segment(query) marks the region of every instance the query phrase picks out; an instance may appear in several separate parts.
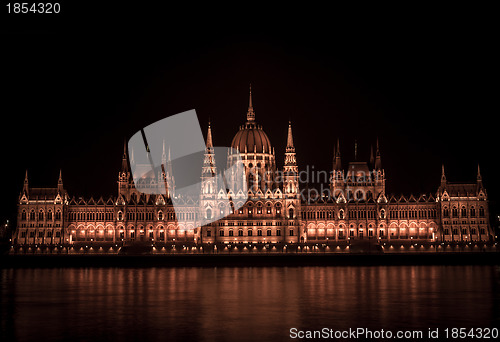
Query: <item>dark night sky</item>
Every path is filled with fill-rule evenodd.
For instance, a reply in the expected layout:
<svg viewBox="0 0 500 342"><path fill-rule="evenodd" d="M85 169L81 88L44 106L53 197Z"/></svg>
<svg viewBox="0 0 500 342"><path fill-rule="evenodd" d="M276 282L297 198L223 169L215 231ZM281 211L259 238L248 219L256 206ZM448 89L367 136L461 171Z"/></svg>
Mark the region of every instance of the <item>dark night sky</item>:
<svg viewBox="0 0 500 342"><path fill-rule="evenodd" d="M353 158L356 138L360 157L368 159L370 146L379 137L389 194L436 192L443 162L450 181L475 181L478 162L481 166L484 182L493 202L499 198L500 182L496 174L497 129L493 120L498 113L495 89L498 59L492 27L488 19L474 14L474 19L451 15L429 17L400 18L395 22L380 20L339 23L326 15L316 20L303 20L283 14L280 18L234 17L230 20L208 16L191 17L188 25L180 18L147 30L137 22L121 25L84 22L81 13L74 23L70 13L60 21L39 23L28 28L15 24L2 32L2 89L0 105L3 121L1 138L3 191L0 218L14 218L16 201L22 186L24 171L28 168L30 185L35 187L56 186L58 171L62 167L64 184L72 196L114 196L124 141L142 127L170 115L195 108L204 132L211 117L215 145L229 145L240 124L244 123L248 100L248 84L252 84L257 121L262 124L276 150L278 165L282 167L288 119L292 119L299 166L314 165L315 169L330 170L334 143L340 137L343 163Z"/></svg>

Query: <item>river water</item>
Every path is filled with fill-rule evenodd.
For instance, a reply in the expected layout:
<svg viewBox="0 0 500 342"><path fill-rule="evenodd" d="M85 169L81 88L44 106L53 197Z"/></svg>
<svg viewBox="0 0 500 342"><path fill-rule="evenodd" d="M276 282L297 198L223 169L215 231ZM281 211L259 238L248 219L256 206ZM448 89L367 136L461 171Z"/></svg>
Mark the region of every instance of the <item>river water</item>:
<svg viewBox="0 0 500 342"><path fill-rule="evenodd" d="M291 331L319 330L325 328L335 331L360 328L375 330L423 330L439 328L442 340L444 328L500 328L500 268L496 266L385 266L353 267L340 267L156 268L105 268L1 269L1 294L1 341L98 341L105 340L130 341L291 341Z"/></svg>

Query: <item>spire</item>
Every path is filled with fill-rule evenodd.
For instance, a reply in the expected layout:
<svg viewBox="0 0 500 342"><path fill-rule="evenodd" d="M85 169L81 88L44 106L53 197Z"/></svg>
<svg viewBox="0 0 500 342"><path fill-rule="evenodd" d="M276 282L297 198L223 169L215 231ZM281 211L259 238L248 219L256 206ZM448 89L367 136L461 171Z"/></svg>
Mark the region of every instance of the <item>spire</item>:
<svg viewBox="0 0 500 342"><path fill-rule="evenodd" d="M373 146L372 144L370 147L370 164L372 164L373 166L374 161Z"/></svg>
<svg viewBox="0 0 500 342"><path fill-rule="evenodd" d="M447 180L446 179L445 173L444 164L442 164L442 169L441 180L441 184L442 186L446 185Z"/></svg>
<svg viewBox="0 0 500 342"><path fill-rule="evenodd" d="M162 145L162 165L166 165L167 160L166 156L165 141L163 138Z"/></svg>
<svg viewBox="0 0 500 342"><path fill-rule="evenodd" d="M381 164L381 155L379 145L379 141L377 137L376 142L376 146L375 161L375 165L374 165L376 170L380 170L382 169Z"/></svg>
<svg viewBox="0 0 500 342"><path fill-rule="evenodd" d="M341 169L341 160L340 147L339 140L337 137L337 143L335 159L335 170L340 171Z"/></svg>
<svg viewBox="0 0 500 342"><path fill-rule="evenodd" d="M354 153L354 160L357 161L357 141L355 138L355 142L354 147L355 148Z"/></svg>
<svg viewBox="0 0 500 342"><path fill-rule="evenodd" d="M249 105L247 113L247 122L254 122L255 120L255 114L253 109L252 98L251 85L250 83L249 100Z"/></svg>
<svg viewBox="0 0 500 342"><path fill-rule="evenodd" d="M206 147L209 148L213 148L212 136L211 127L210 121L209 120L208 127L207 140Z"/></svg>
<svg viewBox="0 0 500 342"><path fill-rule="evenodd" d="M287 142L287 149L292 148L294 148L293 140L292 131L291 121L289 121L288 133Z"/></svg>
<svg viewBox="0 0 500 342"><path fill-rule="evenodd" d="M57 186L59 194L60 193L64 192L63 191L63 185L62 174L62 170L60 169L58 181L58 186Z"/></svg>
<svg viewBox="0 0 500 342"><path fill-rule="evenodd" d="M127 153L127 149L126 140L124 140L124 148L122 160L122 172L129 172L128 161Z"/></svg>
<svg viewBox="0 0 500 342"><path fill-rule="evenodd" d="M478 163L477 170L477 184L480 186L482 186L482 178L480 170L480 167Z"/></svg>
<svg viewBox="0 0 500 342"><path fill-rule="evenodd" d="M23 188L23 192L28 193L29 186L28 181L28 172L26 168L24 183Z"/></svg>
<svg viewBox="0 0 500 342"><path fill-rule="evenodd" d="M214 151L212 139L211 126L209 121L207 136L207 140L205 152L204 157L204 163L202 169L202 176L209 177L213 177L216 173L216 169Z"/></svg>

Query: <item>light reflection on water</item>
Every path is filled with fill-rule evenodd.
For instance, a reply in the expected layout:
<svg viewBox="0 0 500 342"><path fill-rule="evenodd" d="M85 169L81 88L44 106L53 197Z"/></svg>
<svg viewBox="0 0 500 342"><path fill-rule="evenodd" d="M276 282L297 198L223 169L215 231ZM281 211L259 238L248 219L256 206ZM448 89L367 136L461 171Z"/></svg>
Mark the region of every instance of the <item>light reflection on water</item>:
<svg viewBox="0 0 500 342"><path fill-rule="evenodd" d="M1 280L1 341L52 340L134 340L143 341L202 340L206 341L233 340L289 340L289 328L294 327L304 330L320 329L324 327L339 329L366 327L373 329L425 329L435 327L498 327L500 322L500 272L497 266L378 266L372 267L332 267L162 268L12 269L0 270Z"/></svg>

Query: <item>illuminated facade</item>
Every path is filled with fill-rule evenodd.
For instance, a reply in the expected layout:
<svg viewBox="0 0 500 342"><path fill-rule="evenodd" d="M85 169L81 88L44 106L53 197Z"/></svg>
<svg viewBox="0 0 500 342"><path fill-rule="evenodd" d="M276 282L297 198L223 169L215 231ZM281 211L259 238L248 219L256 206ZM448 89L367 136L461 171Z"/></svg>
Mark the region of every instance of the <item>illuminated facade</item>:
<svg viewBox="0 0 500 342"><path fill-rule="evenodd" d="M112 198L87 199L71 197L64 188L61 173L56 188L29 188L27 172L18 204L17 228L13 236L14 246L51 245L120 246L138 242L169 246L177 244L196 246L224 244L246 245L250 244L275 245L319 243L324 244L347 244L356 240L371 240L376 243L421 241L426 242L459 241L491 241L493 234L489 221L487 196L478 166L476 182L464 184L448 183L443 166L440 185L436 193L396 197L387 195L385 191L386 178L378 143L368 162L355 161L342 168L340 146L337 140L330 182L329 194L321 194L313 200L302 196L291 126L289 122L283 170L278 174L275 159L275 152L267 135L256 122L251 95L246 120L233 139L231 147L239 152L245 167L245 174L228 177L233 189L237 189L238 181L246 181L249 194L228 192L232 203L244 205L234 213L233 206L221 205L225 189L213 176L217 172L210 124L209 123L203 167L201 171L200 199L185 198L183 204L174 211L169 196L175 196L175 186L171 186L164 195L145 195L137 191L132 180L126 149L123 154L121 170L118 176L118 195ZM218 221L202 225L215 211L226 216ZM167 167L162 176L174 185L171 169ZM228 155L228 165L233 156Z"/></svg>

